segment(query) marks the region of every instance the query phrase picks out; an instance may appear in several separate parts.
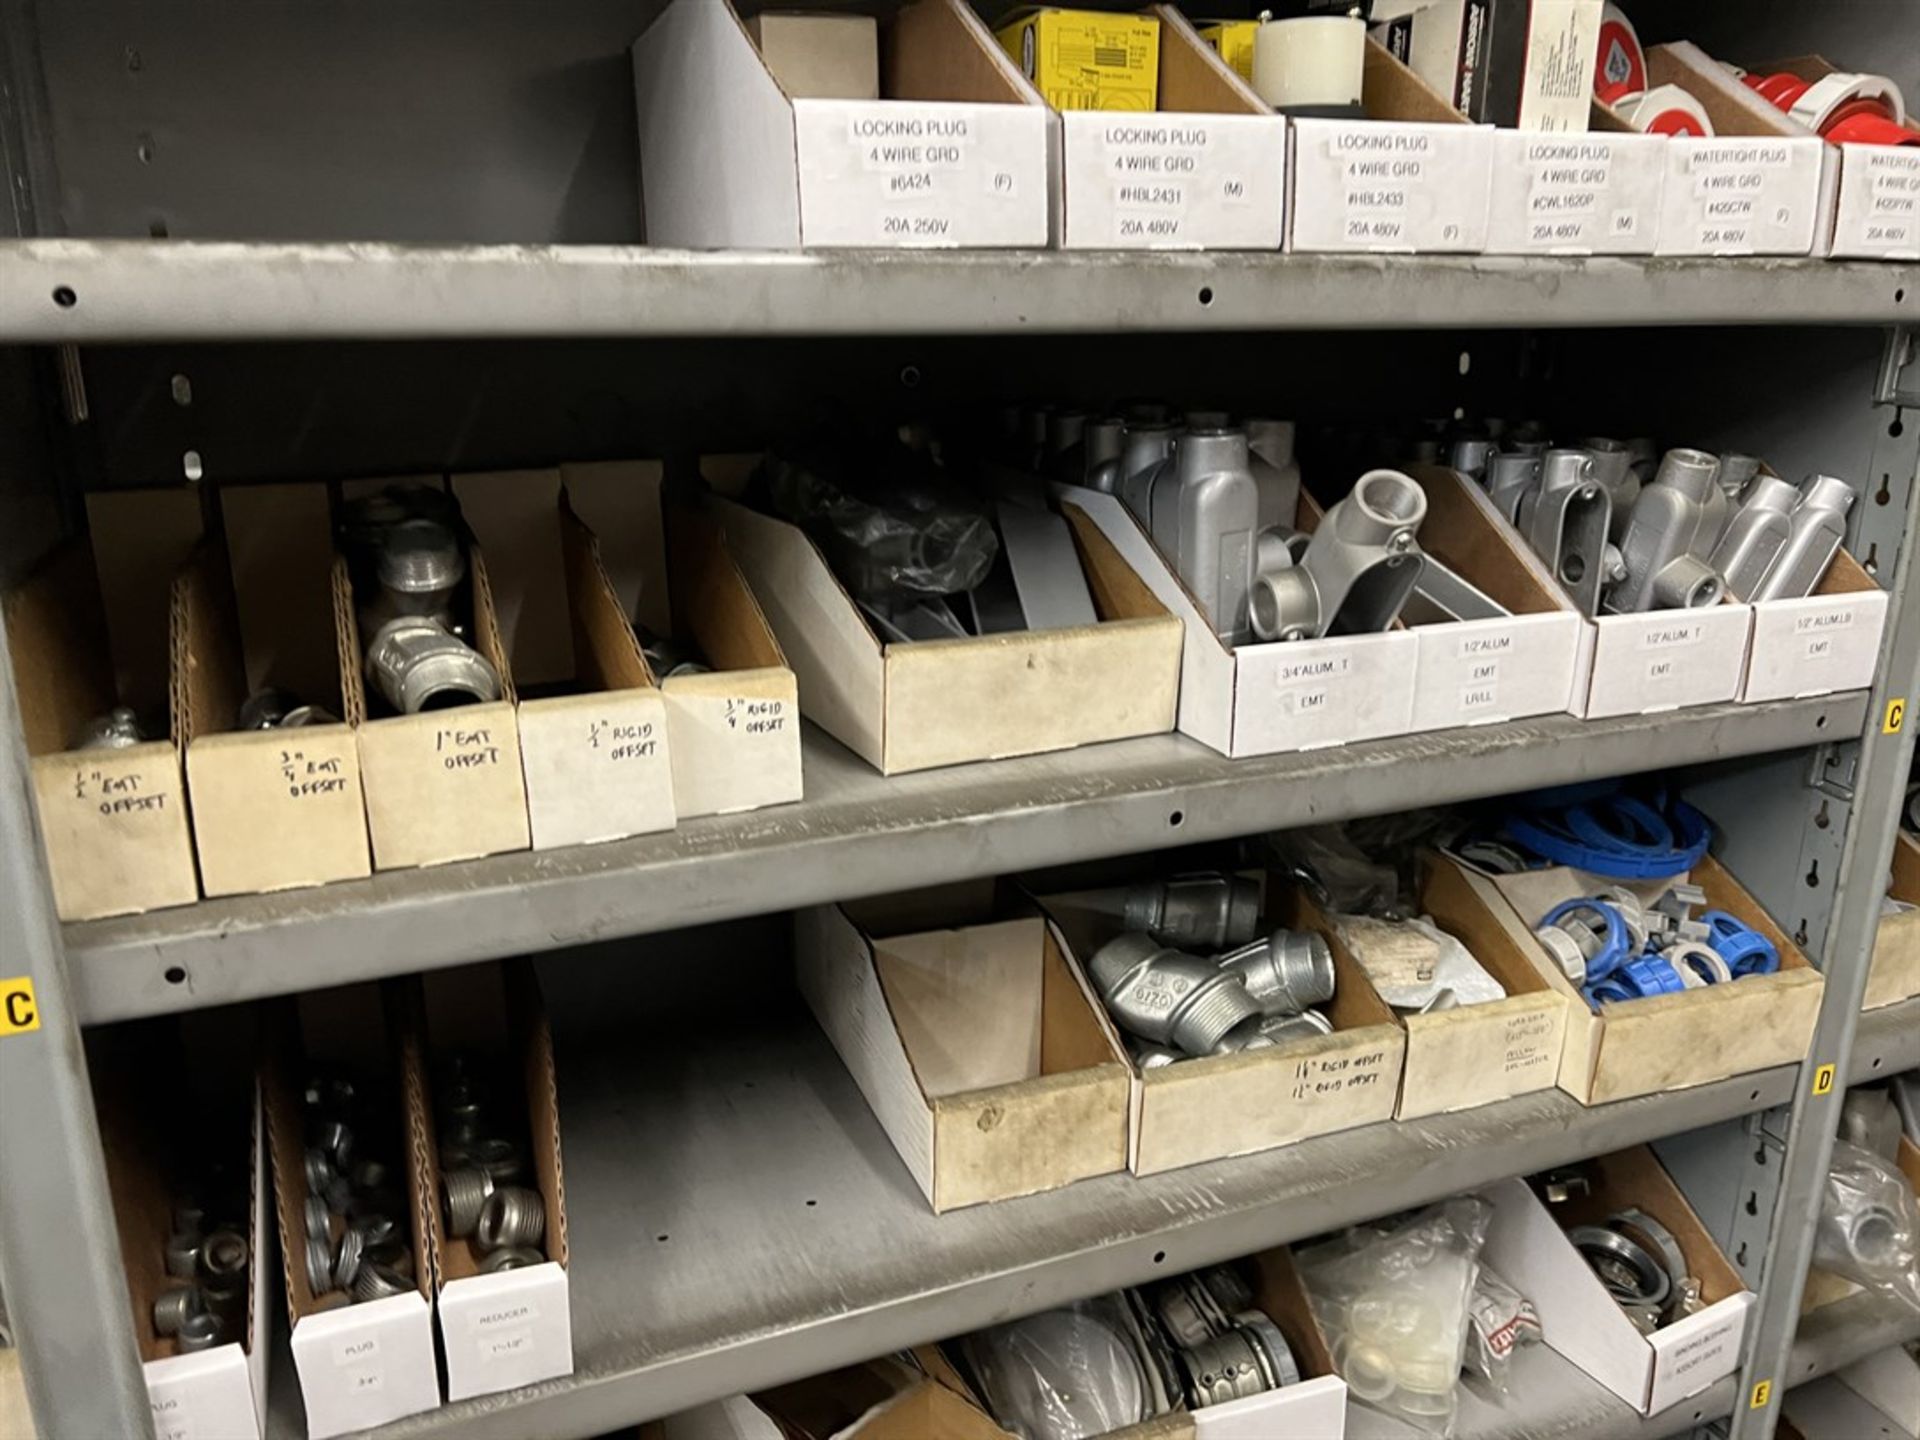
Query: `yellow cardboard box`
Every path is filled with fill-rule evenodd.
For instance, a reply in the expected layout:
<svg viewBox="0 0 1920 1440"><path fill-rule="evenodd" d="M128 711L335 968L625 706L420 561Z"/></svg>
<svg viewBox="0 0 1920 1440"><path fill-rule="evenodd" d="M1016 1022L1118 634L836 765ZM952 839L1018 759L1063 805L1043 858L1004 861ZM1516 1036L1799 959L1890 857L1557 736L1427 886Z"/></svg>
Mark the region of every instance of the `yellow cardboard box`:
<svg viewBox="0 0 1920 1440"><path fill-rule="evenodd" d="M1199 27L1199 35L1218 52L1224 62L1251 85L1253 75L1254 37L1260 22L1251 20L1239 21L1203 22Z"/></svg>
<svg viewBox="0 0 1920 1440"><path fill-rule="evenodd" d="M1042 9L1023 14L998 31L998 39L1051 106L1058 110L1103 110L1150 112L1157 108L1159 20L1146 16L1057 9Z"/></svg>

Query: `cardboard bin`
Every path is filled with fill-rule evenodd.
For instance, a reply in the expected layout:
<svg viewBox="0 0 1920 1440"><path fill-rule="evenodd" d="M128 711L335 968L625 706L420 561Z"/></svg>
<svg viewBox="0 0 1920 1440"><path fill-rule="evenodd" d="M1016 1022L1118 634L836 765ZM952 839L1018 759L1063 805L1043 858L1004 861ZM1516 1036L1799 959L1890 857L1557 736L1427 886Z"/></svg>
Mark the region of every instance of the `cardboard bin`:
<svg viewBox="0 0 1920 1440"><path fill-rule="evenodd" d="M517 960L430 972L406 982L407 1023L403 1034L402 1075L409 1146L417 1153L423 1184L424 1216L449 1401L505 1391L573 1373L568 1236L552 1035L531 962ZM492 1274L479 1271L481 1253L470 1239L450 1236L445 1225L433 1092L434 1059L455 1050L474 1057L500 1087L492 1102L504 1114L523 1108L531 1148L529 1178L518 1183L539 1191L545 1211L544 1263Z"/></svg>
<svg viewBox="0 0 1920 1440"><path fill-rule="evenodd" d="M699 248L936 247L1041 247L1048 244L1057 141L1056 119L964 0L915 0L882 18L879 43L879 99L812 98L783 91L730 0L672 0L632 46L644 207L649 245Z"/></svg>
<svg viewBox="0 0 1920 1440"><path fill-rule="evenodd" d="M1920 909L1887 914L1880 917L1862 1009L1876 1009L1920 994ZM1897 830L1888 896L1920 907L1920 844L1909 832Z"/></svg>
<svg viewBox="0 0 1920 1440"><path fill-rule="evenodd" d="M891 897L871 905L817 906L794 916L798 986L936 1212L1058 1188L1079 1179L1121 1171L1127 1166L1130 1068L1052 925L1038 915L995 921L991 881L976 886Z"/></svg>
<svg viewBox="0 0 1920 1440"><path fill-rule="evenodd" d="M809 537L794 525L723 500L715 503L734 553L799 680L801 712L885 774L1070 748L1101 741L1168 732L1173 728L1180 667L1181 625L1076 503L1062 505L1099 619L1093 625L919 642L883 642Z"/></svg>
<svg viewBox="0 0 1920 1440"><path fill-rule="evenodd" d="M1555 134L1503 129L1495 130L1489 233L1486 252L1490 254L1652 255L1656 245L1668 168L1668 138L1636 131L1608 108L1594 101L1588 132Z"/></svg>
<svg viewBox="0 0 1920 1440"><path fill-rule="evenodd" d="M173 602L182 705L180 730L202 883L208 896L260 893L370 875L371 862L357 739L345 721L265 731L237 729L239 707L250 694L271 686L343 718L342 654L331 597L332 532L327 487L314 483L226 488L221 494L226 546L206 546L175 582Z"/></svg>
<svg viewBox="0 0 1920 1440"><path fill-rule="evenodd" d="M1558 1084L1572 1097L1589 1105L1703 1084L1805 1059L1824 983L1804 955L1728 871L1709 855L1691 870L1691 881L1706 890L1709 907L1725 910L1771 939L1781 956L1778 973L1607 1005L1595 1012L1532 936L1534 923L1556 904L1617 883L1561 866L1493 877L1449 856L1481 903L1484 923L1507 930L1555 991L1568 999L1570 1013ZM1675 880L1629 883L1644 899L1657 899Z"/></svg>
<svg viewBox="0 0 1920 1440"><path fill-rule="evenodd" d="M3 608L16 692L56 911L63 921L87 920L192 903L199 895L181 759L181 678L174 676L169 587L202 535L200 495L180 486L166 490L102 492L87 497L91 535L59 546L22 584L5 595ZM121 703L133 707L147 724L166 723L164 737L117 749L73 749L87 725Z"/></svg>

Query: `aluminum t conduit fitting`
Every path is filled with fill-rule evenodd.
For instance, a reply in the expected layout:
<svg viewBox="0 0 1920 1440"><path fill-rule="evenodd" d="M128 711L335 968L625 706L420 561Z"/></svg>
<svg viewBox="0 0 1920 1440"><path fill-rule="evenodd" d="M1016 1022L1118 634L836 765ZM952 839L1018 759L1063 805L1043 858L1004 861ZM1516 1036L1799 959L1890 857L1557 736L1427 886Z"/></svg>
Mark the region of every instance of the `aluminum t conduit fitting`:
<svg viewBox="0 0 1920 1440"><path fill-rule="evenodd" d="M1110 492L1117 480L1117 466L1125 445L1125 424L1119 417L1104 417L1087 421L1082 442L1084 464L1083 483L1089 487Z"/></svg>
<svg viewBox="0 0 1920 1440"><path fill-rule="evenodd" d="M1335 971L1330 949L1322 936L1316 932L1279 929L1241 949L1221 957L1217 963L1240 976L1248 993L1266 1017L1293 1016L1333 998L1335 987Z"/></svg>
<svg viewBox="0 0 1920 1440"><path fill-rule="evenodd" d="M1172 454L1155 469L1150 486L1151 534L1163 554L1173 559L1175 568L1221 640L1231 647L1246 640L1248 602L1260 508L1258 488L1252 473L1246 431L1227 426L1188 429L1175 440Z"/></svg>
<svg viewBox="0 0 1920 1440"><path fill-rule="evenodd" d="M1263 531L1278 526L1291 530L1296 525L1302 471L1295 457L1296 427L1294 422L1250 417L1246 422L1250 467L1259 497L1259 529Z"/></svg>
<svg viewBox="0 0 1920 1440"><path fill-rule="evenodd" d="M1775 476L1753 476L1744 501L1733 515L1710 557L1710 564L1724 576L1730 596L1743 601L1753 598L1787 543L1792 529L1792 516L1801 496L1795 486Z"/></svg>
<svg viewBox="0 0 1920 1440"><path fill-rule="evenodd" d="M1214 953L1252 943L1258 932L1260 897L1259 884L1250 878L1212 874L1145 882L1108 894L1119 901L1118 911L1126 928L1146 933L1163 944L1185 950Z"/></svg>
<svg viewBox="0 0 1920 1440"><path fill-rule="evenodd" d="M1491 456L1486 473L1486 487L1489 497L1503 516L1510 521L1516 521L1521 500L1539 477L1543 454L1506 450Z"/></svg>
<svg viewBox="0 0 1920 1440"><path fill-rule="evenodd" d="M1791 515L1789 536L1751 598L1760 601L1802 597L1808 595L1825 574L1841 544L1847 516L1856 494L1845 480L1818 474L1809 476L1799 489L1799 499Z"/></svg>
<svg viewBox="0 0 1920 1440"><path fill-rule="evenodd" d="M1397 471L1380 469L1362 475L1351 493L1327 510L1297 566L1261 574L1255 583L1252 602L1253 629L1261 640L1299 640L1335 634L1377 633L1390 627L1417 586L1424 561L1415 538L1428 508L1425 494L1413 479Z"/></svg>
<svg viewBox="0 0 1920 1440"><path fill-rule="evenodd" d="M1260 1012L1239 975L1203 958L1168 948L1143 933L1126 933L1102 946L1090 959L1089 972L1111 1014L1127 1031L1149 1041L1172 1045L1190 1055L1206 1056L1233 1027Z"/></svg>
<svg viewBox="0 0 1920 1440"><path fill-rule="evenodd" d="M1611 590L1607 605L1616 612L1628 613L1660 608L1696 608L1718 604L1724 592L1724 581L1705 559L1728 501L1714 483L1719 461L1707 452L1681 448L1666 452L1653 482L1645 487L1634 504L1620 546L1627 572L1625 580Z"/></svg>
<svg viewBox="0 0 1920 1440"><path fill-rule="evenodd" d="M1117 495L1143 526L1151 527L1150 495L1154 476L1159 466L1171 453L1178 430L1174 425L1161 421L1128 423L1125 441L1111 484L1096 483L1094 488L1106 490Z"/></svg>
<svg viewBox="0 0 1920 1440"><path fill-rule="evenodd" d="M1588 617L1598 614L1606 575L1606 555L1613 505L1609 490L1596 479L1596 452L1585 450L1559 449L1549 451L1541 460L1537 480L1520 498L1515 522L1535 553L1546 561L1579 610ZM1629 475L1624 447L1615 455L1620 473Z"/></svg>
<svg viewBox="0 0 1920 1440"><path fill-rule="evenodd" d="M1617 542L1624 530L1626 518L1643 487L1641 477L1634 467L1634 452L1627 443L1604 437L1588 437L1579 443L1592 462L1590 478L1607 494L1610 505L1609 539Z"/></svg>

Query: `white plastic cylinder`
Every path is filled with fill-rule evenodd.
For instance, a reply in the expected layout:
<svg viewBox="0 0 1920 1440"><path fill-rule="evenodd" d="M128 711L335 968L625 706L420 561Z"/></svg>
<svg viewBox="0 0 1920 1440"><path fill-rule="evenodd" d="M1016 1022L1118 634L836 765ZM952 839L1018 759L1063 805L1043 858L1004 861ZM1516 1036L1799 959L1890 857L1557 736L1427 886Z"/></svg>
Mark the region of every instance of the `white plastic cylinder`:
<svg viewBox="0 0 1920 1440"><path fill-rule="evenodd" d="M1274 108L1294 113L1307 109L1331 111L1357 110L1361 103L1367 25L1359 16L1302 16L1264 22L1255 30L1252 83L1257 95Z"/></svg>

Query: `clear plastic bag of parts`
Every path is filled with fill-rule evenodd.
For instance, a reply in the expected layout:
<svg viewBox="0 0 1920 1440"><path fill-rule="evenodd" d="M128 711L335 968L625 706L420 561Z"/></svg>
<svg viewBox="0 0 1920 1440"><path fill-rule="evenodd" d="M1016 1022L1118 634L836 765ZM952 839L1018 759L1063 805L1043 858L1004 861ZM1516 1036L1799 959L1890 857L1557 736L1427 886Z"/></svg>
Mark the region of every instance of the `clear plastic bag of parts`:
<svg viewBox="0 0 1920 1440"><path fill-rule="evenodd" d="M985 578L999 550L999 540L986 510L922 454L896 445L864 455L854 452L831 460L768 455L759 474L773 510L804 530L821 546L832 568L855 599L880 604L969 592Z"/></svg>
<svg viewBox="0 0 1920 1440"><path fill-rule="evenodd" d="M1436 1437L1452 1435L1481 1249L1492 1209L1475 1197L1458 1197L1420 1211L1395 1224L1356 1227L1299 1255L1299 1269L1315 1315L1330 1344L1335 1366L1355 1397Z"/></svg>
<svg viewBox="0 0 1920 1440"><path fill-rule="evenodd" d="M1482 1382L1477 1388L1502 1400L1511 1393L1508 1378L1513 1351L1543 1340L1542 1326L1532 1301L1490 1267L1479 1265L1471 1298L1463 1366L1468 1375Z"/></svg>
<svg viewBox="0 0 1920 1440"><path fill-rule="evenodd" d="M1862 1286L1896 1296L1920 1309L1920 1201L1896 1166L1870 1151L1844 1141L1836 1141L1815 1235L1814 1264Z"/></svg>
<svg viewBox="0 0 1920 1440"><path fill-rule="evenodd" d="M1002 1427L1025 1440L1081 1440L1139 1423L1171 1409L1166 1380L1125 1297L1117 1292L1033 1315L966 1336L956 1343L991 1412Z"/></svg>

